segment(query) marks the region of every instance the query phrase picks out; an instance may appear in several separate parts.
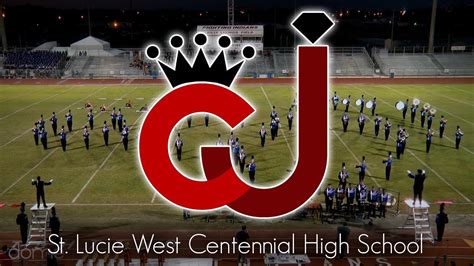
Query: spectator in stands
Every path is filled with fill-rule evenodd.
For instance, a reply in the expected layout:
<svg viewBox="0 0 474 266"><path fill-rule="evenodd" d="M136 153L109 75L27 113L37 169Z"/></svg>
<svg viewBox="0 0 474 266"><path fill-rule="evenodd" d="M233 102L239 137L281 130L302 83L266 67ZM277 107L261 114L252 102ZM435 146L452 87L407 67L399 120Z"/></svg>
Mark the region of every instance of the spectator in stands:
<svg viewBox="0 0 474 266"><path fill-rule="evenodd" d="M14 77L23 76L28 77L34 74L35 76L56 77L57 70L62 70L68 61L67 52L51 51L22 51L18 52L13 52L7 53L4 63L4 69L14 70L10 72Z"/></svg>

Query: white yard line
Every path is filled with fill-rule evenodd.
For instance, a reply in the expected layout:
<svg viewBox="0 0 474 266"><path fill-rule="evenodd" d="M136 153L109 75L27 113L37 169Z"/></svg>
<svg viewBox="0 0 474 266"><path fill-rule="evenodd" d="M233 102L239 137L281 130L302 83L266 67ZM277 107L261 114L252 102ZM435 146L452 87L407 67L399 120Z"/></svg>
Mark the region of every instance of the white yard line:
<svg viewBox="0 0 474 266"><path fill-rule="evenodd" d="M288 147L290 154L292 157L293 161L296 161L296 158L293 152L290 144L285 134L284 130L280 128L279 130L281 131ZM268 97L263 87L264 86L260 86L261 90L267 101L270 107L271 110L273 106Z"/></svg>
<svg viewBox="0 0 474 266"><path fill-rule="evenodd" d="M54 97L67 92L74 87L70 86L69 88L61 92L50 96L46 98L36 102L30 104L14 111L15 112L9 113L9 114L2 117L0 117L0 121L5 119L15 114L31 107L47 100Z"/></svg>
<svg viewBox="0 0 474 266"><path fill-rule="evenodd" d="M48 158L60 148L56 148L53 150L48 154L37 164L23 175L17 179L14 183L2 192L0 193L0 197L1 197L11 189L18 183L26 176L30 173L40 165ZM71 135L71 138L81 132L79 129L78 131L77 131ZM114 101L109 105L107 106L109 107L115 104L118 101ZM124 96L129 94L132 92L130 91L125 94L124 95ZM98 117L104 113L100 113L100 114L95 117ZM83 126L88 124L89 123L84 123Z"/></svg>
<svg viewBox="0 0 474 266"><path fill-rule="evenodd" d="M471 125L474 125L474 122L469 121L463 118L448 111L432 104L431 105L431 106L438 110L448 114L461 120ZM410 98L411 96L401 92L397 90L396 92ZM381 86L388 89L394 91L396 90L388 86L382 85Z"/></svg>
<svg viewBox="0 0 474 266"><path fill-rule="evenodd" d="M67 110L71 107L84 100L101 91L107 87L104 87L87 96L71 104L57 112L55 113L58 115L63 112ZM0 149L12 143L18 139L22 137L28 133L31 132L31 128L30 128L26 130L21 134L16 136L6 143L1 145L0 148Z"/></svg>
<svg viewBox="0 0 474 266"><path fill-rule="evenodd" d="M470 106L471 107L473 103L470 103L458 100L454 98L444 95L437 95L442 97L458 103Z"/></svg>
<svg viewBox="0 0 474 266"><path fill-rule="evenodd" d="M454 191L468 202L471 202L471 200L467 197L450 183L448 182L446 178L445 178L439 174L432 168L417 156L408 148L406 150L417 160L433 173L441 180L446 184ZM395 141L396 139L391 136L389 138ZM370 122L374 123L373 120L369 119ZM358 109L357 108L351 105L354 109ZM361 89L358 90L362 91Z"/></svg>
<svg viewBox="0 0 474 266"><path fill-rule="evenodd" d="M24 174L20 177L7 188L3 191L0 194L0 198L5 194L18 183L25 177L31 173L34 170L51 156L57 149L54 150L45 156L34 166L30 169Z"/></svg>
<svg viewBox="0 0 474 266"><path fill-rule="evenodd" d="M357 89L366 95L373 97L375 96L373 95L371 95L364 90L359 87L360 86L355 86ZM469 149L464 146L460 146L460 148L468 152L469 153L474 155L474 153L473 151ZM445 134L444 138L450 142L454 144L455 144L455 141L450 138ZM382 99L379 99L381 102L391 107L393 106L391 104L387 102ZM415 121L419 121L417 117L416 116ZM407 115L410 116L410 114Z"/></svg>
<svg viewBox="0 0 474 266"><path fill-rule="evenodd" d="M24 110L29 108L40 103L50 99L56 96L60 95L60 93L56 94L55 94L41 100L30 104L14 111L2 117L0 117L0 121L12 116L13 115Z"/></svg>
<svg viewBox="0 0 474 266"><path fill-rule="evenodd" d="M77 194L74 198L71 203L74 204L79 197L93 179L97 174L105 165L111 157L114 152L121 144L122 143L119 143L115 145L115 146L112 150L104 160L101 164L94 172L89 178L88 180Z"/></svg>
<svg viewBox="0 0 474 266"><path fill-rule="evenodd" d="M26 93L22 94L21 94L11 98L5 99L0 101L0 103L2 103L16 99L20 98L26 95L31 95L31 92Z"/></svg>
<svg viewBox="0 0 474 266"><path fill-rule="evenodd" d="M155 192L154 194L153 192L153 196L151 202L151 203L155 203L154 202L157 197L159 195Z"/></svg>
<svg viewBox="0 0 474 266"><path fill-rule="evenodd" d="M355 154L343 140L332 128L330 130L337 138L349 152L357 162L359 165L361 162L357 157ZM375 178L373 178L371 173L370 173L369 170L366 171L371 179L377 186L377 187L381 187L381 186L377 181Z"/></svg>

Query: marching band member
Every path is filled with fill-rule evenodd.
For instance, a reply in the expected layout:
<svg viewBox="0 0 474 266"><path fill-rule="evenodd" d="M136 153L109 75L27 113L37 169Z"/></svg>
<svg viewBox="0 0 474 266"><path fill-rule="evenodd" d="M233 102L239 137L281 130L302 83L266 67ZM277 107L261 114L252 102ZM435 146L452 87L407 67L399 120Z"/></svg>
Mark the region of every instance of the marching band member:
<svg viewBox="0 0 474 266"><path fill-rule="evenodd" d="M275 105L274 107L273 105L272 110L270 115L271 121L277 118L275 117L278 117L278 113L277 113Z"/></svg>
<svg viewBox="0 0 474 266"><path fill-rule="evenodd" d="M233 147L233 146L235 142L234 136L232 131L231 133L230 131L230 135L228 140L227 143L229 146Z"/></svg>
<svg viewBox="0 0 474 266"><path fill-rule="evenodd" d="M121 111L121 108L119 108L117 115L117 121L119 133L122 132L123 128L123 115Z"/></svg>
<svg viewBox="0 0 474 266"><path fill-rule="evenodd" d="M441 115L440 122L440 128L439 132L440 130L439 134L440 138L443 138L444 131L446 127L447 120L445 119L443 115Z"/></svg>
<svg viewBox="0 0 474 266"><path fill-rule="evenodd" d="M376 205L379 201L379 194L377 190L376 190L373 186L369 192L368 198L369 204L368 216L371 217L369 216L375 217L376 213Z"/></svg>
<svg viewBox="0 0 474 266"><path fill-rule="evenodd" d="M349 183L349 185L347 189L346 190L347 206L348 204L349 211L352 211L353 203L354 205L354 200L356 196L356 188L353 187L351 183Z"/></svg>
<svg viewBox="0 0 474 266"><path fill-rule="evenodd" d="M94 122L94 116L93 111L91 108L88 114L87 114L89 125L91 130L93 130Z"/></svg>
<svg viewBox="0 0 474 266"><path fill-rule="evenodd" d="M105 146L108 146L109 134L109 129L106 121L105 120L103 126L102 130L104 142Z"/></svg>
<svg viewBox="0 0 474 266"><path fill-rule="evenodd" d="M129 132L129 128L126 123L126 120L123 120L123 130L127 130L125 131Z"/></svg>
<svg viewBox="0 0 474 266"><path fill-rule="evenodd" d="M39 144L39 136L38 123L36 122L35 121L34 126L31 131L33 132L33 133L35 144L37 147Z"/></svg>
<svg viewBox="0 0 474 266"><path fill-rule="evenodd" d="M68 130L70 132L72 132L73 117L70 109L67 114L65 116L67 124Z"/></svg>
<svg viewBox="0 0 474 266"><path fill-rule="evenodd" d="M240 147L239 138L236 138L232 147L233 147L232 149L234 156L234 161L236 165L239 163L239 159Z"/></svg>
<svg viewBox="0 0 474 266"><path fill-rule="evenodd" d="M367 189L367 187L363 181L360 181L356 188L358 194L359 193L362 191L366 191Z"/></svg>
<svg viewBox="0 0 474 266"><path fill-rule="evenodd" d="M52 112L52 115L50 119L51 124L54 136L57 136L57 120L58 120L55 113L56 112Z"/></svg>
<svg viewBox="0 0 474 266"><path fill-rule="evenodd" d="M347 129L349 122L350 117L349 116L347 112L345 112L342 117L341 119L343 126L343 132L347 132Z"/></svg>
<svg viewBox="0 0 474 266"><path fill-rule="evenodd" d="M42 115L41 113L40 118L38 121L38 125L40 130L44 128L45 126L45 121L43 117L43 113Z"/></svg>
<svg viewBox="0 0 474 266"><path fill-rule="evenodd" d="M218 133L218 138L216 142L216 146L222 146L223 145L223 141L221 139L221 135L222 134Z"/></svg>
<svg viewBox="0 0 474 266"><path fill-rule="evenodd" d="M186 117L188 128L191 128L192 124L192 116L190 115Z"/></svg>
<svg viewBox="0 0 474 266"><path fill-rule="evenodd" d="M387 141L390 135L390 130L392 125L387 116L386 118L385 125L384 125L385 141Z"/></svg>
<svg viewBox="0 0 474 266"><path fill-rule="evenodd" d="M390 199L390 198L389 194L385 192L385 189L382 189L381 195L380 198L380 212L379 217L381 217L385 218L386 210L387 205Z"/></svg>
<svg viewBox="0 0 474 266"><path fill-rule="evenodd" d="M350 101L351 95L348 95L347 102L345 106L345 111L343 112L348 113L349 111Z"/></svg>
<svg viewBox="0 0 474 266"><path fill-rule="evenodd" d="M421 127L424 128L425 121L427 112L428 112L428 109L427 109L423 107L421 111L421 120L420 118L421 123Z"/></svg>
<svg viewBox="0 0 474 266"><path fill-rule="evenodd" d="M401 152L403 155L406 147L407 141L407 140L409 136L404 127L402 130L402 134L401 138L402 148Z"/></svg>
<svg viewBox="0 0 474 266"><path fill-rule="evenodd" d="M349 174L346 168L345 162L343 162L342 165L342 167L338 174L339 184L340 185L342 185L345 190L347 179L349 178Z"/></svg>
<svg viewBox="0 0 474 266"><path fill-rule="evenodd" d="M382 161L385 165L386 164L385 176L387 181L389 181L391 172L392 160L392 154L389 150L387 159Z"/></svg>
<svg viewBox="0 0 474 266"><path fill-rule="evenodd" d="M358 191L358 202L359 212L364 212L366 203L367 196L367 192L366 189L363 189Z"/></svg>
<svg viewBox="0 0 474 266"><path fill-rule="evenodd" d="M433 120L433 118L435 115L430 112L428 113L427 124L427 128L430 129L431 129Z"/></svg>
<svg viewBox="0 0 474 266"><path fill-rule="evenodd" d="M411 124L415 124L414 123L416 116L418 106L413 104L411 108Z"/></svg>
<svg viewBox="0 0 474 266"><path fill-rule="evenodd" d="M431 129L428 129L426 135L426 153L429 153L432 140L432 137L434 133L433 132Z"/></svg>
<svg viewBox="0 0 474 266"><path fill-rule="evenodd" d="M205 123L205 127L208 127L209 125L209 115L207 112L204 117Z"/></svg>
<svg viewBox="0 0 474 266"><path fill-rule="evenodd" d="M239 160L240 172L243 174L245 167L246 154L244 148L244 147L245 146L241 145L239 153Z"/></svg>
<svg viewBox="0 0 474 266"><path fill-rule="evenodd" d="M397 159L400 159L402 153L403 145L402 141L400 137L397 137L396 144L396 149Z"/></svg>
<svg viewBox="0 0 474 266"><path fill-rule="evenodd" d="M291 131L293 122L293 117L294 117L293 115L292 108L290 108L288 113L287 116L288 123L289 129L289 131Z"/></svg>
<svg viewBox="0 0 474 266"><path fill-rule="evenodd" d="M413 205L415 205L415 202L418 197L418 199L421 206L422 199L422 195L424 183L426 176L425 171L421 169L419 169L418 168L416 176L415 174L414 176L410 170L407 170L408 176L413 179L414 179L413 192L414 192Z"/></svg>
<svg viewBox="0 0 474 266"><path fill-rule="evenodd" d="M359 168L360 169L359 174L359 182L360 182L364 181L366 173L367 166L365 158L365 156L363 156L362 159L362 161L360 165L356 165L355 168Z"/></svg>
<svg viewBox="0 0 474 266"><path fill-rule="evenodd" d="M342 184L339 184L339 185L336 191L336 207L337 211L340 211L342 209L342 205L345 195L345 190Z"/></svg>
<svg viewBox="0 0 474 266"><path fill-rule="evenodd" d="M337 110L337 106L339 102L339 97L336 92L334 92L334 96L331 99L333 106L333 110L335 111Z"/></svg>
<svg viewBox="0 0 474 266"><path fill-rule="evenodd" d="M275 137L278 137L278 133L280 126L280 118L277 116L275 119L276 124Z"/></svg>
<svg viewBox="0 0 474 266"><path fill-rule="evenodd" d="M361 136L363 133L366 118L362 111L361 111L358 117L358 121L357 119L359 126L359 130Z"/></svg>
<svg viewBox="0 0 474 266"><path fill-rule="evenodd" d="M402 114L403 120L405 120L406 114L408 109L409 99L406 99L406 103L405 101L404 106L402 110Z"/></svg>
<svg viewBox="0 0 474 266"><path fill-rule="evenodd" d="M48 145L47 138L47 133L45 128L41 128L39 132L39 136L44 149L45 150L47 150L47 143Z"/></svg>
<svg viewBox="0 0 474 266"><path fill-rule="evenodd" d="M380 125L382 121L382 119L377 113L374 121L375 127L374 125L375 129L374 127L375 131L375 136L378 137L379 133Z"/></svg>
<svg viewBox="0 0 474 266"><path fill-rule="evenodd" d="M375 110L377 105L376 98L375 96L372 101L371 115L374 116Z"/></svg>
<svg viewBox="0 0 474 266"><path fill-rule="evenodd" d="M333 185L329 184L324 193L325 196L326 212L332 212L333 206L333 201L335 194L335 189L331 186Z"/></svg>
<svg viewBox="0 0 474 266"><path fill-rule="evenodd" d="M128 150L128 145L129 129L127 125L126 126L126 122L124 119L124 125L123 129L121 133L121 141L123 144L125 152L126 151Z"/></svg>
<svg viewBox="0 0 474 266"><path fill-rule="evenodd" d="M365 105L364 95L362 95L360 101L361 99L360 112L361 113L363 113Z"/></svg>
<svg viewBox="0 0 474 266"><path fill-rule="evenodd" d="M64 129L64 126L62 126L61 129L60 134L59 132L60 140L63 152L64 151L66 151L67 139L67 135Z"/></svg>
<svg viewBox="0 0 474 266"><path fill-rule="evenodd" d="M249 167L249 179L251 184L255 183L256 164L255 161L253 154L251 157L251 161L250 162L247 166L248 169Z"/></svg>
<svg viewBox="0 0 474 266"><path fill-rule="evenodd" d="M90 134L88 130L87 126L84 126L83 134L83 138L85 145L86 149L89 150L89 140Z"/></svg>
<svg viewBox="0 0 474 266"><path fill-rule="evenodd" d="M271 122L271 136L272 140L275 140L275 138L277 135L278 128L278 124L276 120L274 119L272 119Z"/></svg>
<svg viewBox="0 0 474 266"><path fill-rule="evenodd" d="M114 106L113 109L111 113L111 121L113 130L116 130L117 116L116 110Z"/></svg>
<svg viewBox="0 0 474 266"><path fill-rule="evenodd" d="M259 132L260 137L261 141L261 147L264 147L265 143L266 135L266 130L264 124L264 122L262 122L260 131Z"/></svg>
<svg viewBox="0 0 474 266"><path fill-rule="evenodd" d="M459 149L460 143L462 138L464 134L461 130L460 126L457 126L457 129L455 134L456 144L456 149Z"/></svg>
<svg viewBox="0 0 474 266"><path fill-rule="evenodd" d="M182 138L181 140L181 136L179 132L175 141L175 145L177 152L177 157L178 161L181 161L182 155L182 151L183 143L184 145Z"/></svg>

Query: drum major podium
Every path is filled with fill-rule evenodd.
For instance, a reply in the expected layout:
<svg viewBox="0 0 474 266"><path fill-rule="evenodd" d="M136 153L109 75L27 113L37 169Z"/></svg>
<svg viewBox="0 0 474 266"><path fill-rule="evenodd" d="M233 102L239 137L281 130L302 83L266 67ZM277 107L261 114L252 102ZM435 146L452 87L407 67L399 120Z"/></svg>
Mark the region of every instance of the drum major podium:
<svg viewBox="0 0 474 266"><path fill-rule="evenodd" d="M408 229L414 229L415 233L415 241L428 241L434 244L434 239L431 228L429 216L429 209L430 205L424 200L421 203L417 200L414 205L413 199L406 199L405 203L410 209L406 220L404 224L401 228Z"/></svg>
<svg viewBox="0 0 474 266"><path fill-rule="evenodd" d="M55 205L55 203L48 203L46 208L41 205L34 204L30 209L31 215L31 220L29 230L27 246L28 245L44 246L47 242L47 239L50 231L48 227L51 214L51 210Z"/></svg>

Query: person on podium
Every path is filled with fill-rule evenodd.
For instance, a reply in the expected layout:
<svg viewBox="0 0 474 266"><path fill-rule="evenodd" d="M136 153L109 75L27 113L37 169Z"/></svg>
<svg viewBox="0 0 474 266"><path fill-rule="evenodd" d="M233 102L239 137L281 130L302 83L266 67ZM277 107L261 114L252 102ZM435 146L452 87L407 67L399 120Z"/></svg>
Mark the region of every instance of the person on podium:
<svg viewBox="0 0 474 266"><path fill-rule="evenodd" d="M33 184L36 188L37 204L38 208L40 208L40 197L42 200L44 208L47 208L47 205L45 199L45 195L44 186L47 186L52 184L53 180L52 178L49 182L46 182L42 181L40 176L37 176L37 180L33 180L32 178L32 186Z"/></svg>

